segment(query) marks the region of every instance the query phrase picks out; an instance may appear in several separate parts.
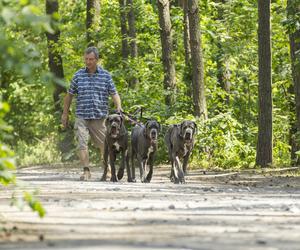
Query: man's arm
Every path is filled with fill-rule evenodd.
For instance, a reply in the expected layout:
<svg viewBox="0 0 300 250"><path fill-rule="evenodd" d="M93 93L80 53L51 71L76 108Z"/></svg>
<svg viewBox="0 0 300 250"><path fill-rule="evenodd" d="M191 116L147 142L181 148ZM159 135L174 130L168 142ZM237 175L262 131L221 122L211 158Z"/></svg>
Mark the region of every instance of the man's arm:
<svg viewBox="0 0 300 250"><path fill-rule="evenodd" d="M120 112L122 111L121 102L120 96L119 96L117 92L116 94L112 95L112 99L116 108L117 111Z"/></svg>
<svg viewBox="0 0 300 250"><path fill-rule="evenodd" d="M69 110L72 102L73 96L72 94L68 93L67 93L64 99L64 104L63 111L61 119L62 124L64 128L66 128L68 124L68 120Z"/></svg>

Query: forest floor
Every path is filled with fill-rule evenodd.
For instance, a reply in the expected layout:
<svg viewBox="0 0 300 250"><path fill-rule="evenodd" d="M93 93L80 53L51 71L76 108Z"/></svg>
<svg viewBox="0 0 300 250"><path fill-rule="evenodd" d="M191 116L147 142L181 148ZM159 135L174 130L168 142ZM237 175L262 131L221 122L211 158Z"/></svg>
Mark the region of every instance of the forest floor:
<svg viewBox="0 0 300 250"><path fill-rule="evenodd" d="M103 249L107 250L122 249L198 249L231 250L235 249L252 250L271 250L275 249L300 250L300 177L293 171L273 171L260 173L251 171L231 172L190 171L186 179L187 184L176 185L169 182L169 166L160 166L155 169L153 181L149 184L120 182L118 183L100 182L100 170L92 167L92 180L87 182L79 181L80 169L74 166L57 165L53 166L34 166L19 169L16 176L26 184L25 190L39 189L39 197L48 213L41 219L27 207L22 211L15 207L10 207L12 188L0 188L0 249L69 249L76 250Z"/></svg>

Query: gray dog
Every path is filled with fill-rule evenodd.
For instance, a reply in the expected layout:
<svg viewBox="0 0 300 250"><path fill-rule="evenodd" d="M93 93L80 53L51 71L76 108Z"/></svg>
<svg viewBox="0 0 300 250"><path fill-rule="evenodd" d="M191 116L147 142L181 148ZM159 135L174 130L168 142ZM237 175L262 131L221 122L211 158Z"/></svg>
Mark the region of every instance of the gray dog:
<svg viewBox="0 0 300 250"><path fill-rule="evenodd" d="M181 124L173 125L169 127L167 132L165 136L165 142L167 146L168 150L169 157L171 162L171 181L177 184L180 183L185 183L184 175L186 174L188 161L191 153L194 146L194 139L197 129L196 123L192 121L183 121ZM180 162L181 159L183 159L183 163Z"/></svg>
<svg viewBox="0 0 300 250"><path fill-rule="evenodd" d="M107 128L104 149L104 154L103 158L104 168L103 177L102 175L101 181L106 181L106 177L108 168L108 155L110 160L111 172L111 181L116 182L122 178L124 174L125 165L126 163L126 167L128 182L132 182L129 164L128 147L128 133L123 123L123 117L118 114L113 114L108 116L105 123ZM118 153L121 153L121 161L117 176L116 175L116 169L115 164L116 158Z"/></svg>
<svg viewBox="0 0 300 250"><path fill-rule="evenodd" d="M135 180L135 170L134 159L137 159L139 168L140 170L140 174L141 182L150 182L152 178L153 172L154 155L157 149L157 142L158 136L160 129L160 125L157 121L151 120L144 125L136 125L133 129L131 135L131 148L132 176L134 182ZM147 174L147 168L148 164L150 168Z"/></svg>

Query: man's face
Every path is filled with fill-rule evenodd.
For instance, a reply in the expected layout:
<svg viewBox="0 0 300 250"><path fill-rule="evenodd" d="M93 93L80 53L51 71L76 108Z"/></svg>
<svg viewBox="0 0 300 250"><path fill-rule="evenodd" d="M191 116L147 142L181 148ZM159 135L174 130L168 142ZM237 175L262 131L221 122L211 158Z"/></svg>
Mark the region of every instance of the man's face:
<svg viewBox="0 0 300 250"><path fill-rule="evenodd" d="M96 58L94 53L92 52L88 54L86 54L85 53L84 58L86 66L89 69L95 69L97 64L97 60L98 61Z"/></svg>

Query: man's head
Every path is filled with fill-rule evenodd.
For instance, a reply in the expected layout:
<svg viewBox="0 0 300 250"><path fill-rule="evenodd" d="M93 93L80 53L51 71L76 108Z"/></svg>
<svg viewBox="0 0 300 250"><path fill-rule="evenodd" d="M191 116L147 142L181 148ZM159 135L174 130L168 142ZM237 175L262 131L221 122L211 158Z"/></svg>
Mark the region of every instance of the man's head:
<svg viewBox="0 0 300 250"><path fill-rule="evenodd" d="M90 72L94 72L96 70L97 64L99 57L99 52L97 48L95 47L89 47L85 50L84 57L84 58L86 66Z"/></svg>

